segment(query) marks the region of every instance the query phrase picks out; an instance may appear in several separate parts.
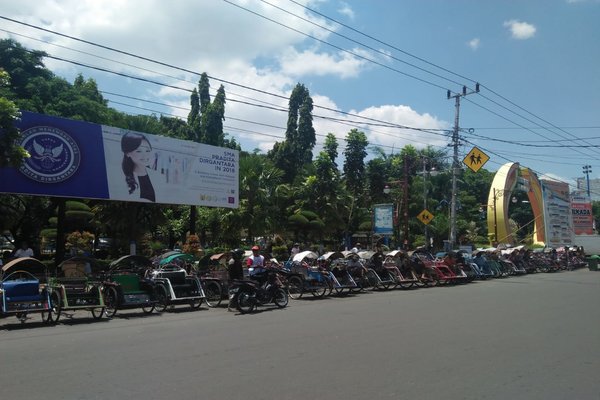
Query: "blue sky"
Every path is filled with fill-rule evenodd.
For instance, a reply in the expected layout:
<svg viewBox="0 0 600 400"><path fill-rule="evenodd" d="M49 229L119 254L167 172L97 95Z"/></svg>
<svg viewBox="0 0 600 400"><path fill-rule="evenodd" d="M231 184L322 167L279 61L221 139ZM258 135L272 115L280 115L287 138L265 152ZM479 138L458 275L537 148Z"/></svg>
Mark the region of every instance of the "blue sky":
<svg viewBox="0 0 600 400"><path fill-rule="evenodd" d="M475 129L473 133L466 132L461 154L465 155L475 143L492 157L485 167L493 171L510 159L544 174L571 182L574 177L582 176L582 165L592 165L592 178L600 177L600 149L564 147L600 145L600 0L463 1L321 0L229 0L175 1L137 0L101 2L90 0L24 0L17 2L3 0L0 15L154 59L284 97L284 99L225 83L227 97L226 130L249 150L256 148L266 151L284 134L287 114L234 101L238 100L282 107L297 81L308 86L316 105L410 127L442 130L436 135L415 131L364 125L359 118L316 108L314 114L342 119L344 124L315 117L317 135L332 132L341 139L353 126L366 132L371 143L380 145L388 154L409 143L419 147L429 144L445 149L449 139L442 133L454 124L454 101L446 99L446 89L459 92L464 84L474 87L473 80L483 84L480 94L469 95L462 101L460 127ZM11 36L32 48L46 50L49 54L187 88L195 87L198 76L96 48L5 20L0 20L0 37ZM189 93L107 74L60 61L47 60L47 67L70 80L78 73L95 78L114 107L134 114L148 111L115 103L119 102L181 116L188 115ZM351 30L306 9L302 4L355 29ZM211 79L211 88L216 90L221 82ZM437 77L407 64L441 75ZM480 136L504 140L509 143L488 140ZM74 49L111 59L100 59ZM126 99L116 95L127 95L137 99Z"/></svg>

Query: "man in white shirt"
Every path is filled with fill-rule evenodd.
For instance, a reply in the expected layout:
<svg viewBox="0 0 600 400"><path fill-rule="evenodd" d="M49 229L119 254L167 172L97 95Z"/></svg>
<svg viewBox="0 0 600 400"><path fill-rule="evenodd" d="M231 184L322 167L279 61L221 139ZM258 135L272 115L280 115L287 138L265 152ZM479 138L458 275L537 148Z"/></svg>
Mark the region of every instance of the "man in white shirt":
<svg viewBox="0 0 600 400"><path fill-rule="evenodd" d="M28 247L28 246L27 242L22 242L21 247L15 251L14 256L15 258L26 257L33 257L34 253L32 249Z"/></svg>

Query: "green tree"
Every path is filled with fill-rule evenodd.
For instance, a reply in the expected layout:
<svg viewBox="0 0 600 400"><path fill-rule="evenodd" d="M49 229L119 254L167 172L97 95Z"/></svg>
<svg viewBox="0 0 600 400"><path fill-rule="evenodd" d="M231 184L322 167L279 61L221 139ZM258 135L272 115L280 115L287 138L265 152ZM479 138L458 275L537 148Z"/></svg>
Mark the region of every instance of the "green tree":
<svg viewBox="0 0 600 400"><path fill-rule="evenodd" d="M355 196L361 192L364 186L365 170L364 160L367 154L366 149L368 145L368 141L364 132L353 129L347 134L346 141L347 143L344 151L345 159L343 169L347 188Z"/></svg>
<svg viewBox="0 0 600 400"><path fill-rule="evenodd" d="M200 125L201 117L200 108L200 104L198 92L196 88L194 88L190 97L190 102L191 108L187 119L187 123L189 127L189 136L185 138L196 142L200 140Z"/></svg>
<svg viewBox="0 0 600 400"><path fill-rule="evenodd" d="M316 134L312 124L312 117L313 103L308 90L304 85L298 83L293 90L290 96L288 111L288 118L285 141L276 143L273 148L269 153L270 158L272 158L276 166L284 172L284 181L287 183L292 183L305 164L311 162L312 158L312 151L316 142Z"/></svg>
<svg viewBox="0 0 600 400"><path fill-rule="evenodd" d="M17 167L21 164L23 159L29 157L28 152L21 146L17 143L20 137L20 131L14 126L20 115L15 103L3 96L0 96L0 167L12 166ZM10 79L6 71L0 70L0 88L5 88L9 86Z"/></svg>
<svg viewBox="0 0 600 400"><path fill-rule="evenodd" d="M327 133L324 143L324 150L327 154L337 170L337 165L336 161L338 156L338 143L337 139L333 133Z"/></svg>
<svg viewBox="0 0 600 400"><path fill-rule="evenodd" d="M226 103L224 86L221 84L214 99L209 105L207 105L202 115L202 131L204 134L203 139L203 143L216 146L222 146L224 142L223 122L225 118L225 101Z"/></svg>

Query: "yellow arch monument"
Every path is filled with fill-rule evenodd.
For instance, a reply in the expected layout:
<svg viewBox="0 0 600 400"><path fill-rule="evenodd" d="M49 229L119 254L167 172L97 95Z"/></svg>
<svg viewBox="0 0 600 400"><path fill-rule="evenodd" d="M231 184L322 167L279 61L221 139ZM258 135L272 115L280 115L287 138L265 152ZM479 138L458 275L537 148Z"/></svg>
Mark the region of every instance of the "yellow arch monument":
<svg viewBox="0 0 600 400"><path fill-rule="evenodd" d="M546 241L545 237L542 186L536 174L528 168L519 166L519 163L507 163L500 167L496 173L488 196L487 211L488 236L491 242L497 244L515 244L515 239L512 234L510 227L508 210L512 193L516 190L523 190L527 191L529 200L534 216L534 230L533 239L534 243L544 245Z"/></svg>

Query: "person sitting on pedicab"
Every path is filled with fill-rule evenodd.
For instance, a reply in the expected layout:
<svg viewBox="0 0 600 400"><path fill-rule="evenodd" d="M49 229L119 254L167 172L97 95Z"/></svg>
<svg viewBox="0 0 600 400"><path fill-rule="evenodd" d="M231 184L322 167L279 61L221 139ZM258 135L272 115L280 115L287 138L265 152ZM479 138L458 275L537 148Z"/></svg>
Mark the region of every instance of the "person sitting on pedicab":
<svg viewBox="0 0 600 400"><path fill-rule="evenodd" d="M458 264L456 255L455 253L451 251L445 256L443 261L446 266L456 275L459 275L460 271L459 272L460 267Z"/></svg>
<svg viewBox="0 0 600 400"><path fill-rule="evenodd" d="M359 277L361 278L366 274L366 269L360 260L358 255L355 253L350 257L348 258L346 267L351 276L355 278Z"/></svg>

